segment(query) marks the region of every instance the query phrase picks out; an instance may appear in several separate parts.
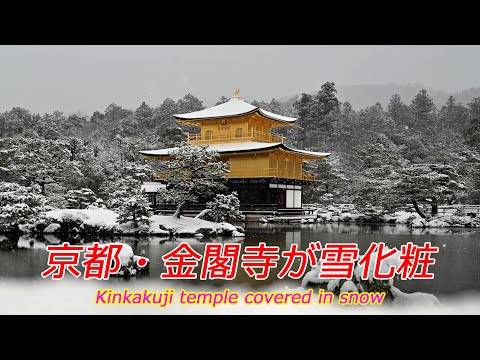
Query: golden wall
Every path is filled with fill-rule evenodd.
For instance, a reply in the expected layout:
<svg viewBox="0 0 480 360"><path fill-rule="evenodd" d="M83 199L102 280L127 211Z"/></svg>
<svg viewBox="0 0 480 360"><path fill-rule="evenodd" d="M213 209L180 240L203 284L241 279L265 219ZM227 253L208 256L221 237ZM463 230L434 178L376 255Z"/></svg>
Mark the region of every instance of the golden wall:
<svg viewBox="0 0 480 360"><path fill-rule="evenodd" d="M188 141L193 144L200 144L204 143L208 144L221 143L241 142L248 141L275 142L284 142L283 136L272 134L272 128L278 124L273 121L260 116L256 113L232 118L206 120L202 120L199 134L188 134Z"/></svg>
<svg viewBox="0 0 480 360"><path fill-rule="evenodd" d="M303 161L302 157L294 154L290 154L284 151L263 152L263 153L225 156L220 157L222 161L230 161L230 171L229 178L253 178L272 177L289 179L306 180L313 181L317 176L303 171Z"/></svg>

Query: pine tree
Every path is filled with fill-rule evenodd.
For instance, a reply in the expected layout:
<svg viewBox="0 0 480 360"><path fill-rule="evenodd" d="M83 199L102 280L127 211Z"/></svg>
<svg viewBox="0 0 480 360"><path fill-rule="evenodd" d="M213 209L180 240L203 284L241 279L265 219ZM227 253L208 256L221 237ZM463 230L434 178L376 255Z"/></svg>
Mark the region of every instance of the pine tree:
<svg viewBox="0 0 480 360"><path fill-rule="evenodd" d="M136 110L134 115L139 125L142 129L149 129L154 126L153 115L153 109L149 106L144 101Z"/></svg>
<svg viewBox="0 0 480 360"><path fill-rule="evenodd" d="M432 212L432 216L436 216L438 203L443 203L450 204L455 201L459 193L465 189L465 185L460 181L460 177L452 166L439 164L414 164L397 169L400 178L392 188L392 192L388 195L396 199L401 204L405 205L409 203L413 204L418 214L424 218L428 217L418 206L418 202L427 202L431 204Z"/></svg>
<svg viewBox="0 0 480 360"><path fill-rule="evenodd" d="M218 105L225 103L229 100L229 99L222 95L222 96L218 102L216 102L215 106Z"/></svg>
<svg viewBox="0 0 480 360"><path fill-rule="evenodd" d="M454 96L449 96L446 103L439 112L439 117L438 121L441 128L446 130L449 134L453 129L453 131L461 133L466 127L468 123L468 109L461 104L456 104Z"/></svg>
<svg viewBox="0 0 480 360"><path fill-rule="evenodd" d="M34 220L36 215L45 210L46 199L40 192L38 187L25 187L14 183L0 182L0 225L1 225L10 230L20 224L25 224Z"/></svg>
<svg viewBox="0 0 480 360"><path fill-rule="evenodd" d="M180 114L181 113L187 113L197 111L204 109L203 102L193 95L189 93L189 94L185 95L183 98L178 100L177 104L177 108Z"/></svg>
<svg viewBox="0 0 480 360"><path fill-rule="evenodd" d="M170 201L178 205L177 209L174 216L179 218L188 204L195 203L205 203L213 198L215 194L223 192L226 188L225 184L226 180L225 175L228 172L229 164L219 161L219 152L208 150L208 145L190 145L186 143L180 143L170 154L174 159L164 164L167 175L166 177L167 187L161 194L166 201Z"/></svg>
<svg viewBox="0 0 480 360"><path fill-rule="evenodd" d="M416 129L421 131L425 133L430 133L435 130L435 113L436 109L433 101L425 89L421 89L412 101L410 107L413 113L415 121L413 125Z"/></svg>
<svg viewBox="0 0 480 360"><path fill-rule="evenodd" d="M25 130L29 128L32 124L32 117L31 113L27 110L19 107L14 107L11 111L0 114L0 136L3 137L20 135Z"/></svg>
<svg viewBox="0 0 480 360"><path fill-rule="evenodd" d="M327 137L332 135L334 127L334 123L337 117L332 115L340 110L340 104L336 96L336 90L333 82L326 82L322 86L320 91L314 96L304 93L298 101L294 103L294 107L298 114L299 120L298 124L303 128L303 132L299 134L299 141L302 147L309 147L316 143L320 142L321 146L325 144Z"/></svg>
<svg viewBox="0 0 480 360"><path fill-rule="evenodd" d="M147 195L136 194L127 198L126 198L118 209L118 223L124 223L131 222L136 229L139 224L143 224L147 225L150 223L149 214L150 209L151 211L149 200Z"/></svg>
<svg viewBox="0 0 480 360"><path fill-rule="evenodd" d="M175 120L173 115L179 113L177 103L173 100L167 97L160 106L154 110L153 117L154 124L155 128L159 129L163 129L165 127L169 127L175 125Z"/></svg>
<svg viewBox="0 0 480 360"><path fill-rule="evenodd" d="M393 121L396 127L400 130L404 130L412 125L409 107L402 102L400 95L394 94L391 98L387 108L387 114Z"/></svg>
<svg viewBox="0 0 480 360"><path fill-rule="evenodd" d="M116 211L121 207L126 200L132 196L140 194L141 185L141 181L130 176L126 176L125 178L117 178L114 180L106 181L100 189L100 193L103 198L107 199L106 204L107 208Z"/></svg>
<svg viewBox="0 0 480 360"><path fill-rule="evenodd" d="M232 222L244 220L244 215L240 211L240 202L237 196L237 192L233 192L227 195L223 194L217 194L213 200L213 201L207 203L205 207L209 210L207 217L211 219L216 222L230 221L234 221Z"/></svg>
<svg viewBox="0 0 480 360"><path fill-rule="evenodd" d="M468 104L470 112L470 118L467 127L464 132L465 143L469 146L474 149L480 150L480 97L474 99L470 102Z"/></svg>
<svg viewBox="0 0 480 360"><path fill-rule="evenodd" d="M98 200L94 192L90 189L86 188L84 188L77 190L69 190L65 196L65 198L68 204L67 207L73 209L86 209L90 205L94 204Z"/></svg>
<svg viewBox="0 0 480 360"><path fill-rule="evenodd" d="M14 181L26 186L37 184L41 187L43 195L46 195L46 185L54 183L60 183L64 185L73 181L82 181L83 175L80 170L82 163L76 160L72 161L72 154L68 148L69 144L67 140L49 140L26 138L6 138L0 140L0 147L3 167L6 171L7 178L2 180Z"/></svg>
<svg viewBox="0 0 480 360"><path fill-rule="evenodd" d="M64 136L78 136L82 133L85 126L87 122L86 115L82 114L73 114L68 116L66 120L61 124L61 128L59 129L60 133Z"/></svg>

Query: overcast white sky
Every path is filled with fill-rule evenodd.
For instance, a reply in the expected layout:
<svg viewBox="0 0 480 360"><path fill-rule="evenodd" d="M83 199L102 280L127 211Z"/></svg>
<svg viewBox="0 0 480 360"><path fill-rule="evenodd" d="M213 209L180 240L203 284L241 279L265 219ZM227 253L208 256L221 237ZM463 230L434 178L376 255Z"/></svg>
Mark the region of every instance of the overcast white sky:
<svg viewBox="0 0 480 360"><path fill-rule="evenodd" d="M190 45L120 46L102 45L82 46L78 45L58 46L0 46L0 111L10 110L13 106L20 106L39 113L61 110L67 113L82 111L90 115L96 110L103 111L112 102L134 110L144 100L152 107L159 106L167 96L175 100L190 92L204 101L204 105L211 106L223 95L230 97L237 86L241 89L241 95L247 100L269 100L299 93L319 90L320 86L328 80L340 85L396 83L400 84L419 83L441 90L452 92L480 86L480 46L443 46L436 45L396 46L383 46L357 45L351 46L291 45L287 46L267 45Z"/></svg>

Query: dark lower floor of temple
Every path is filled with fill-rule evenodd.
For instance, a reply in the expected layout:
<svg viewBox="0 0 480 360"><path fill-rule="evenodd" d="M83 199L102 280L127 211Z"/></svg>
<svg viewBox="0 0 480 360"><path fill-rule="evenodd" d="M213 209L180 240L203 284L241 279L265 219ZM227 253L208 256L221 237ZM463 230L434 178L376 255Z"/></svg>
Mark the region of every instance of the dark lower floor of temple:
<svg viewBox="0 0 480 360"><path fill-rule="evenodd" d="M308 186L308 182L300 180L264 178L256 179L229 179L227 185L230 192L236 192L240 202L240 211L245 212L268 211L276 212L301 213L303 209L302 198L302 193L304 186ZM163 203L156 192L146 192L149 196L151 200L153 209L160 211L172 211L176 208L175 204ZM205 204L192 204L188 206L187 211L194 212L199 212L205 208Z"/></svg>

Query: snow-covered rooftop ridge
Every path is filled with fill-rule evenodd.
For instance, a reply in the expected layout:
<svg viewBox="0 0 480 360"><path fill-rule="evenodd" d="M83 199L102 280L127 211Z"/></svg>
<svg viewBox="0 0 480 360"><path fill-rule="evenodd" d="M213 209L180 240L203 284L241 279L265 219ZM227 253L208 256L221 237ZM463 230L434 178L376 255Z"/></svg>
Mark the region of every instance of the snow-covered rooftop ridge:
<svg viewBox="0 0 480 360"><path fill-rule="evenodd" d="M265 109L258 108L259 112L263 115L269 118L273 118L273 119L282 121L287 122L294 122L298 119L294 118L280 115L264 110Z"/></svg>
<svg viewBox="0 0 480 360"><path fill-rule="evenodd" d="M325 153L308 151L295 149L291 148L280 142L274 143L252 142L239 142L235 143L208 144L208 149L213 151L217 151L221 154L222 153L231 153L247 151L259 150L264 150L278 148L282 148L286 150L308 155L316 157L325 157L330 155L330 153ZM167 148L165 149L140 151L143 155L164 156L169 155L172 150L177 148Z"/></svg>
<svg viewBox="0 0 480 360"><path fill-rule="evenodd" d="M296 118L279 115L273 113L262 109L246 102L242 99L238 97L232 97L230 100L222 104L211 107L203 110L182 114L175 114L174 117L181 120L192 120L216 118L230 117L243 115L257 111L264 116L281 122L292 123L296 121Z"/></svg>

